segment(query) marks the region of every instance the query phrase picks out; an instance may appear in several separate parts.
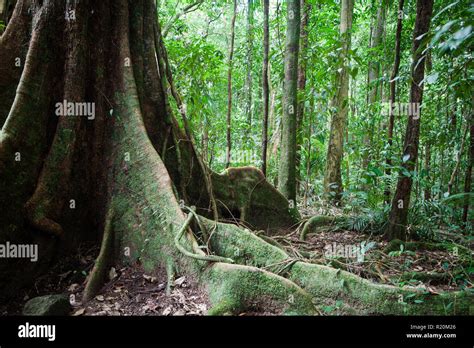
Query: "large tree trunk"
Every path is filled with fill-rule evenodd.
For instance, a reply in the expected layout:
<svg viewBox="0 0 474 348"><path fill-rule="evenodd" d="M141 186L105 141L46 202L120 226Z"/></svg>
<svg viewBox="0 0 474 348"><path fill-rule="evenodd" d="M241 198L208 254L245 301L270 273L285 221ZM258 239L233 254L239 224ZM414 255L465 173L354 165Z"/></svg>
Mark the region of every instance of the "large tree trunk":
<svg viewBox="0 0 474 348"><path fill-rule="evenodd" d="M351 33L354 4L354 0L343 0L341 4L341 10L340 35L342 43L342 48L339 59L340 61L340 68L337 73L336 78L337 91L332 103L336 108L331 120L330 136L327 153L326 167L324 179L324 189L331 201L337 204L340 200L342 191L341 164L342 164L344 135L346 127L348 110L349 70L349 60L348 55L351 43Z"/></svg>
<svg viewBox="0 0 474 348"><path fill-rule="evenodd" d="M421 105L423 97L423 85L420 84L424 78L425 64L425 59L422 52L425 44L423 40L417 40L418 37L428 32L430 24L433 7L433 0L417 0L417 13L413 37L413 51L412 80L410 96L410 102L414 105ZM408 218L408 210L410 203L411 190L413 181L411 176L400 174L396 191L392 200L392 204L389 218L389 222L385 234L386 238L390 240L395 239L406 240L407 235L406 230ZM420 115L409 115L405 137L402 166L407 172L411 172L415 169L418 157L419 138L420 126Z"/></svg>
<svg viewBox="0 0 474 348"><path fill-rule="evenodd" d="M300 30L300 0L288 0L287 7L287 29L286 33L285 66L285 74L283 98L282 132L278 178L278 188L287 199L292 201L296 206L296 138L297 94L297 79Z"/></svg>
<svg viewBox="0 0 474 348"><path fill-rule="evenodd" d="M467 313L472 299L465 293L457 292L433 296L425 294L425 290L378 285L346 272L297 260L242 227L206 219L212 217L211 200L215 196L220 219L229 218L229 212L237 215L254 229L266 229L269 222L288 227L296 221L288 212L288 201L266 181L261 172L254 168L231 168L220 174L209 172L214 194L209 193L192 141L179 126L169 107L166 79L166 64L153 0L53 1L44 0L41 5L31 6L32 30L17 40L30 42L19 82L15 96L0 134L0 242L39 244L38 263L23 259L4 259L0 264L0 295L17 294L20 287L30 284L56 260L60 260L77 248L81 241L102 239L101 250L87 282L84 299L90 299L100 287L109 265L141 263L147 272L165 267L171 283L175 275L186 275L200 283L208 294L212 307L208 314L238 313L251 308L270 305L282 313L316 314L315 304L331 303L336 296L362 313L405 314ZM63 100L85 104L87 113L59 113ZM422 300L424 305L398 303L399 295ZM457 305L448 310L442 304L453 300L454 295ZM31 0L20 0L17 6L30 7ZM1 38L0 52L10 43ZM0 80L9 79L13 76L1 75ZM11 62L1 61L7 69ZM341 281L347 291L341 291Z"/></svg>

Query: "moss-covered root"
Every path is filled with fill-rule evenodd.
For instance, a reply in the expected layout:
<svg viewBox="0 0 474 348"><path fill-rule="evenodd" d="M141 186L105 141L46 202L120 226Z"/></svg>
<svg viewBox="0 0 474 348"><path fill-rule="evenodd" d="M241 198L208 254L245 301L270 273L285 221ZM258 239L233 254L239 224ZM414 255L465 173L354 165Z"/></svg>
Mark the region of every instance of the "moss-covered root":
<svg viewBox="0 0 474 348"><path fill-rule="evenodd" d="M300 240L305 240L308 234L314 233L318 233L318 227L329 225L346 221L347 218L343 216L333 216L317 215L310 218L305 224L300 234Z"/></svg>
<svg viewBox="0 0 474 348"><path fill-rule="evenodd" d="M236 314L246 310L253 310L273 312L289 315L312 315L316 314L316 310L311 300L311 296L291 281L282 277L255 267L222 263L216 263L203 274L204 281L207 285L211 302L213 306L208 312L208 315L217 315Z"/></svg>
<svg viewBox="0 0 474 348"><path fill-rule="evenodd" d="M107 214L105 224L103 237L99 254L93 268L88 277L83 296L83 301L86 302L95 296L103 284L106 276L109 264L113 255L113 241L114 237L113 230L113 208L111 208Z"/></svg>
<svg viewBox="0 0 474 348"><path fill-rule="evenodd" d="M405 287L398 287L374 283L348 272L321 265L291 260L286 252L266 242L248 230L244 230L233 225L218 223L210 241L212 249L221 256L232 257L237 263L264 268L273 272L285 271L280 273L311 294L317 303L324 303L333 304L335 300L340 300L352 309L351 314L374 314L395 315L400 314L429 315L474 314L474 294L468 291L448 292L437 294L430 293L423 288ZM212 226L214 222L201 218L203 225ZM291 267L285 267L288 263Z"/></svg>
<svg viewBox="0 0 474 348"><path fill-rule="evenodd" d="M466 291L446 292L439 294L430 293L425 288L405 287L398 287L375 283L348 272L321 265L299 262L294 264L287 277L296 283L322 302L327 301L331 303L335 300L342 300L344 304L353 308L356 314L412 315L435 315L474 314L474 295Z"/></svg>

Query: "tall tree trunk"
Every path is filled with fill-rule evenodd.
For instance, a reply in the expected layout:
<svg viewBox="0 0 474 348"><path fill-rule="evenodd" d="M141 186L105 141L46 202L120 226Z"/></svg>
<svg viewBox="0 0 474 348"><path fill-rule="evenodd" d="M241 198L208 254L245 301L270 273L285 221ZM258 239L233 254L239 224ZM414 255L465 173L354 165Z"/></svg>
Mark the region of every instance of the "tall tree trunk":
<svg viewBox="0 0 474 348"><path fill-rule="evenodd" d="M374 127L373 120L377 118L371 115L376 113L377 108L375 104L377 102L379 85L376 81L380 75L380 62L378 58L381 55L377 54L369 63L368 74L368 108L369 112L368 117L368 128L364 134L363 170L367 170L370 159L371 138L374 133ZM370 44L371 51L378 49L382 41L384 31L386 12L386 0L377 0L378 7L376 20ZM372 55L375 55L372 51Z"/></svg>
<svg viewBox="0 0 474 348"><path fill-rule="evenodd" d="M300 172L301 150L303 144L303 131L302 127L304 119L304 115L306 98L305 92L306 82L307 49L308 49L308 26L311 9L311 5L305 0L300 0L301 15L300 32L300 55L298 63L298 80L297 84L298 92L297 123L296 127L297 137L296 168L296 181L297 193L299 190L301 177Z"/></svg>
<svg viewBox="0 0 474 348"><path fill-rule="evenodd" d="M463 215L462 219L465 224L467 223L471 197L467 196L472 194L473 171L474 159L474 117L471 110L470 118L469 119L470 139L468 163L465 174L464 192L466 195L464 202L463 211Z"/></svg>
<svg viewBox="0 0 474 348"><path fill-rule="evenodd" d="M247 61L246 90L246 102L245 111L247 120L248 128L248 135L250 135L251 128L252 124L252 77L253 55L253 42L254 38L253 31L253 4L254 0L247 0Z"/></svg>
<svg viewBox="0 0 474 348"><path fill-rule="evenodd" d="M345 129L347 126L348 102L349 74L348 70L349 62L348 53L350 49L351 41L352 20L353 16L354 0L344 0L341 2L340 23L340 35L342 43L342 48L339 59L340 63L340 68L337 73L336 80L337 91L333 101L336 110L332 116L330 132L330 136L327 153L326 167L324 181L324 191L335 204L340 201L342 190L341 167L343 155L343 148Z"/></svg>
<svg viewBox="0 0 474 348"><path fill-rule="evenodd" d="M455 165L452 172L448 183L448 187L447 191L448 195L452 195L452 190L459 168L465 144L466 136L469 130L469 120L466 125L466 127L463 133L462 132L461 144L459 150L456 155L456 158Z"/></svg>
<svg viewBox="0 0 474 348"><path fill-rule="evenodd" d="M280 151L280 158L278 180L278 187L281 193L289 200L296 204L296 127L297 105L297 79L300 29L300 0L288 0L287 5L287 23L286 38L285 61L285 74L283 100L282 135L282 139Z"/></svg>
<svg viewBox="0 0 474 348"><path fill-rule="evenodd" d="M209 159L209 127L208 123L207 116L206 116L203 121L203 134L201 143L202 153L202 157L203 161L206 165L210 166Z"/></svg>
<svg viewBox="0 0 474 348"><path fill-rule="evenodd" d="M261 168L264 175L266 175L267 161L268 134L269 112L269 76L268 72L269 68L269 0L263 0L264 10L264 22L263 53L262 85L263 93L263 116L262 139L262 166Z"/></svg>
<svg viewBox="0 0 474 348"><path fill-rule="evenodd" d="M307 201L309 193L309 184L311 180L311 152L312 148L311 146L311 142L313 127L313 115L315 112L315 104L314 89L312 94L311 92L309 112L308 127L308 132L307 136L308 138L306 163L306 177L304 197L303 202L303 206L307 208Z"/></svg>
<svg viewBox="0 0 474 348"><path fill-rule="evenodd" d="M237 0L234 0L233 5L233 14L231 22L230 43L229 47L228 62L227 87L227 121L226 138L227 142L226 153L226 162L225 167L228 168L231 162L231 147L232 149L231 140L231 124L232 102L232 79L233 57L234 52L235 30L235 24L237 12Z"/></svg>
<svg viewBox="0 0 474 348"><path fill-rule="evenodd" d="M413 51L412 80L410 96L410 102L414 105L421 106L423 98L423 89L424 85L419 86L424 78L425 60L422 53L425 42L415 39L429 31L433 7L433 0L417 0L417 12L413 40ZM397 188L393 198L389 218L389 222L385 233L385 237L390 240L397 239L406 240L407 236L407 232L408 210L410 203L411 190L413 181L411 177L401 174L398 180ZM402 166L406 171L411 172L413 171L417 162L418 156L420 121L420 115L409 115L405 137Z"/></svg>
<svg viewBox="0 0 474 348"><path fill-rule="evenodd" d="M431 164L430 166L431 160L431 143L428 141L425 146L425 151L424 168L426 175L427 178L424 191L424 199L427 201L431 199L431 169Z"/></svg>
<svg viewBox="0 0 474 348"><path fill-rule="evenodd" d="M404 0L399 0L398 9L398 16L395 43L395 53L393 69L390 79L390 105L394 105L396 101L396 87L397 83L396 80L398 76L400 64L401 43L401 39L403 23L403 16ZM388 178L391 174L392 158L393 134L395 122L395 115L391 106L389 112L389 121L387 139L388 137L388 147L386 161L386 168L385 173ZM389 205L391 192L389 184L388 182L385 187L384 196L385 203Z"/></svg>

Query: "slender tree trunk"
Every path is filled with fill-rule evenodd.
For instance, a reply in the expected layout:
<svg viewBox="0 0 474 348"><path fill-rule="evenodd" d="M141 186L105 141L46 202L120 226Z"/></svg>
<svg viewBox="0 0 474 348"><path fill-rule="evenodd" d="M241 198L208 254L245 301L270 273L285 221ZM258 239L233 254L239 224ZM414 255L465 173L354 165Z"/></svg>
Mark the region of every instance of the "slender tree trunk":
<svg viewBox="0 0 474 348"><path fill-rule="evenodd" d="M263 0L264 10L264 23L263 54L262 84L263 94L263 116L262 139L262 171L264 175L266 175L267 161L268 134L269 112L269 76L268 72L269 68L269 6L269 0Z"/></svg>
<svg viewBox="0 0 474 348"><path fill-rule="evenodd" d="M425 146L425 151L424 168L427 177L426 184L424 191L424 199L427 201L431 199L431 164L430 166L431 160L431 143L428 141Z"/></svg>
<svg viewBox="0 0 474 348"><path fill-rule="evenodd" d="M286 38L285 61L285 75L283 99L282 138L280 153L280 157L278 181L278 187L280 191L288 200L292 200L295 205L296 201L296 127L297 105L297 78L300 30L300 0L288 0L287 5L287 25Z"/></svg>
<svg viewBox="0 0 474 348"><path fill-rule="evenodd" d="M348 102L349 77L348 68L349 63L348 54L350 49L353 11L354 5L354 0L343 0L341 3L340 35L342 43L342 50L339 58L340 64L336 77L336 81L337 91L333 102L336 109L331 121L330 136L327 153L326 167L324 181L324 191L334 203L339 203L341 196L342 190L341 167L343 155L343 148L345 129L347 126Z"/></svg>
<svg viewBox="0 0 474 348"><path fill-rule="evenodd" d="M377 109L375 103L377 102L378 94L378 90L379 83L374 82L379 78L380 72L380 62L378 58L380 55L376 54L374 59L369 62L368 75L368 108L369 112L368 117L368 128L364 134L364 146L362 166L364 170L367 170L370 160L371 137L374 133L374 127L373 120L377 118L371 116L376 114ZM370 50L377 50L382 41L384 31L386 12L386 0L378 0L377 2L378 6L377 15L370 45ZM370 52L373 56L374 52Z"/></svg>
<svg viewBox="0 0 474 348"><path fill-rule="evenodd" d="M227 89L227 122L226 137L227 141L226 154L226 162L225 167L228 168L231 162L231 147L232 149L231 140L231 124L232 102L232 79L233 57L234 52L235 30L235 24L237 12L237 0L234 0L233 5L233 14L231 22L231 28L228 61Z"/></svg>
<svg viewBox="0 0 474 348"><path fill-rule="evenodd" d="M247 0L247 61L246 92L246 110L245 110L249 132L246 134L250 135L251 128L252 124L252 77L253 55L253 41L254 37L253 32L253 4L254 0Z"/></svg>
<svg viewBox="0 0 474 348"><path fill-rule="evenodd" d="M396 87L397 83L396 81L399 71L400 63L401 41L403 22L403 16L404 0L399 0L398 9L398 16L395 43L395 53L394 64L390 80L390 105L394 105L396 101ZM385 173L388 178L391 174L392 158L393 134L395 122L395 115L391 106L389 111L388 140L388 148L386 160L386 168ZM384 198L386 204L390 204L390 198L391 192L389 184L388 182L385 187Z"/></svg>
<svg viewBox="0 0 474 348"><path fill-rule="evenodd" d="M202 158L204 163L208 166L210 166L209 161L209 129L208 123L207 116L205 116L203 122L203 132L201 144L202 152Z"/></svg>
<svg viewBox="0 0 474 348"><path fill-rule="evenodd" d="M466 125L465 131L462 134L461 144L459 150L456 155L456 158L455 165L451 174L450 179L448 183L448 187L447 191L448 195L452 195L452 190L459 168L465 144L466 136L469 130L469 121Z"/></svg>
<svg viewBox="0 0 474 348"><path fill-rule="evenodd" d="M311 5L305 0L300 0L301 15L300 32L300 55L298 63L298 83L297 81L298 95L297 120L296 130L297 132L297 142L296 165L296 177L297 193L299 190L301 177L300 172L301 150L303 144L303 132L302 125L303 127L304 116L306 97L305 93L306 81L307 49L308 49L308 25L311 9Z"/></svg>
<svg viewBox="0 0 474 348"><path fill-rule="evenodd" d="M417 0L417 12L413 40L413 51L412 80L410 96L410 102L414 105L421 106L423 97L423 85L419 86L424 78L425 63L422 53L423 49L421 40L415 40L421 35L425 34L429 31L433 7L433 0ZM390 240L397 239L406 240L407 236L406 228L408 219L408 210L410 203L411 190L413 181L411 177L400 174L395 194L392 200L392 204L390 213L388 226L385 234L386 238ZM406 171L411 172L414 170L418 157L420 122L420 115L410 115L408 121L405 137L402 165Z"/></svg>
<svg viewBox="0 0 474 348"><path fill-rule="evenodd" d="M311 141L313 126L313 115L315 111L314 109L315 101L314 94L314 90L310 98L309 116L308 123L308 135L307 133L308 139L307 149L306 166L306 178L303 205L305 208L307 205L307 201L309 193L309 184L311 180Z"/></svg>
<svg viewBox="0 0 474 348"><path fill-rule="evenodd" d="M473 171L474 159L474 117L471 112L469 123L470 134L469 139L470 137L470 145L469 152L468 163L465 174L464 193L467 195L472 194ZM462 219L465 224L467 223L471 197L466 196L464 201L463 212L463 217Z"/></svg>

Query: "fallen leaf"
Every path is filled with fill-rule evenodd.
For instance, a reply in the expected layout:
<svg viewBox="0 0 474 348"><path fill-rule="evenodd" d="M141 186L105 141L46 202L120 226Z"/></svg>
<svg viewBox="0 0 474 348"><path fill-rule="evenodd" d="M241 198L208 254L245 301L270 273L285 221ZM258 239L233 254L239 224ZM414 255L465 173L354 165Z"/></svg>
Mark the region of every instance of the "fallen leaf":
<svg viewBox="0 0 474 348"><path fill-rule="evenodd" d="M152 283L156 281L158 279L155 277L151 276L144 274L143 273L143 278L148 281Z"/></svg>
<svg viewBox="0 0 474 348"><path fill-rule="evenodd" d="M111 268L109 272L109 280L112 280L117 277L117 273L114 267L111 267Z"/></svg>
<svg viewBox="0 0 474 348"><path fill-rule="evenodd" d="M427 289L430 293L439 295L440 293L433 288L429 286L427 286Z"/></svg>
<svg viewBox="0 0 474 348"><path fill-rule="evenodd" d="M82 308L78 309L78 310L74 312L72 316L79 316L83 314L84 314L85 310L85 308Z"/></svg>
<svg viewBox="0 0 474 348"><path fill-rule="evenodd" d="M68 288L68 291L73 292L74 292L79 288L79 284L75 283L71 284Z"/></svg>
<svg viewBox="0 0 474 348"><path fill-rule="evenodd" d="M176 286L176 285L180 286L184 283L185 279L185 276L181 276L183 277L180 277L174 281L174 285Z"/></svg>
<svg viewBox="0 0 474 348"><path fill-rule="evenodd" d="M170 314L171 312L171 306L169 306L163 310L162 315L166 316Z"/></svg>

